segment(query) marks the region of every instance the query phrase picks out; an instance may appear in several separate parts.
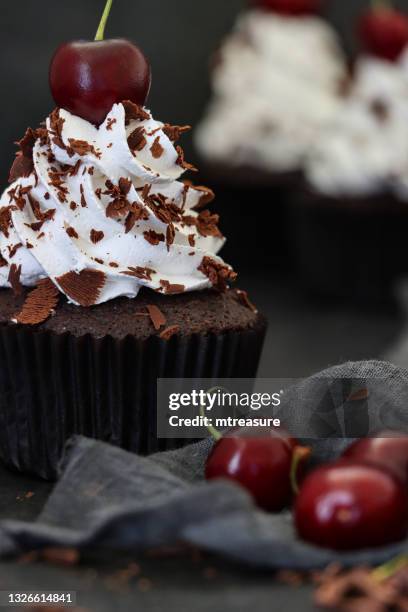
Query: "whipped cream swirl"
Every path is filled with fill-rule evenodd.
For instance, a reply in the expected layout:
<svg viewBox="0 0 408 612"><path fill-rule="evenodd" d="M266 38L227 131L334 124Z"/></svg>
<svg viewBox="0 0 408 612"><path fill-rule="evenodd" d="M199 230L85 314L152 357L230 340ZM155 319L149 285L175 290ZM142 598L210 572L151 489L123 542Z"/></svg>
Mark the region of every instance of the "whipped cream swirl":
<svg viewBox="0 0 408 612"><path fill-rule="evenodd" d="M229 164L244 165L277 172L297 170L321 127L331 121L340 103L342 89L348 77L347 65L334 30L320 18L312 16L295 18L257 10L251 10L241 15L232 34L227 38L220 51L220 59L213 73L214 98L206 116L196 132L196 145L201 154L210 160L220 160Z"/></svg>
<svg viewBox="0 0 408 612"><path fill-rule="evenodd" d="M399 63L393 63L370 57L361 58L356 67L354 83L349 96L343 103L331 125L322 133L320 138L310 150L306 165L306 174L309 182L316 191L332 196L366 196L390 190L404 199L408 198L408 52Z"/></svg>
<svg viewBox="0 0 408 612"><path fill-rule="evenodd" d="M142 286L166 293L177 293L215 287L221 289L236 275L216 254L225 242L217 226L218 217L203 208L213 197L212 191L180 180L181 174L192 167L185 162L182 149L173 144L185 129L155 121L149 111L129 102L115 104L99 129L88 122L63 110L55 110L47 120L45 128L27 131L10 176L18 177L2 195L0 206L0 287L35 286L41 279L49 278L72 303L85 306L102 303L120 296L135 297Z"/></svg>

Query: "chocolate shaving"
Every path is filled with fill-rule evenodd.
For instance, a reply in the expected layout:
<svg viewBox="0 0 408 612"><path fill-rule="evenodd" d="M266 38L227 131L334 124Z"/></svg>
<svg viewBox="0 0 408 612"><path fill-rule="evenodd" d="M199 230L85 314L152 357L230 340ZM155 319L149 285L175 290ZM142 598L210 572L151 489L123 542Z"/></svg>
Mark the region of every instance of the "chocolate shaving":
<svg viewBox="0 0 408 612"><path fill-rule="evenodd" d="M128 140L128 144L129 148L133 151L140 151L146 146L147 142L145 136L145 131L143 127L138 127L129 135Z"/></svg>
<svg viewBox="0 0 408 612"><path fill-rule="evenodd" d="M104 273L100 271L92 269L85 269L79 273L73 272L69 272L55 279L62 291L71 299L80 305L86 307L93 306L98 300L100 293L106 282L106 277Z"/></svg>
<svg viewBox="0 0 408 612"><path fill-rule="evenodd" d="M205 210L200 212L196 220L196 223L198 231L204 238L210 236L219 238L223 237L217 225L219 221L219 215L215 214L211 214L209 210Z"/></svg>
<svg viewBox="0 0 408 612"><path fill-rule="evenodd" d="M186 162L184 155L184 151L181 146L176 146L176 150L178 154L178 158L176 162L176 164L183 168L183 169L196 172L198 171L196 167L190 163Z"/></svg>
<svg viewBox="0 0 408 612"><path fill-rule="evenodd" d="M155 305L147 305L146 307L148 311L151 321L156 331L157 331L162 327L166 325L166 321L167 321L165 316L159 308Z"/></svg>
<svg viewBox="0 0 408 612"><path fill-rule="evenodd" d="M166 136L173 142L175 142L180 139L181 135L186 132L190 130L191 130L191 126L187 125L183 126L179 126L175 125L165 124L163 127L163 131Z"/></svg>
<svg viewBox="0 0 408 612"><path fill-rule="evenodd" d="M145 267L135 266L137 267L129 267L127 271L123 271L122 274L135 277L139 279L144 280L151 281L151 275L155 273L155 270Z"/></svg>
<svg viewBox="0 0 408 612"><path fill-rule="evenodd" d="M62 137L62 133L63 125L65 121L64 119L60 117L59 110L57 107L50 115L50 132L53 136L52 141L55 145L64 150L66 150L66 147L63 141Z"/></svg>
<svg viewBox="0 0 408 612"><path fill-rule="evenodd" d="M20 149L17 153L9 174L9 183L13 182L19 178L24 177L28 177L34 169L33 156L33 148L38 136L38 132L29 127L25 133L25 134L21 140L16 142Z"/></svg>
<svg viewBox="0 0 408 612"><path fill-rule="evenodd" d="M210 203L215 199L215 195L213 191L211 189L204 186L193 186L194 190L199 192L202 194L200 198L198 203L193 207L193 210L199 210Z"/></svg>
<svg viewBox="0 0 408 612"><path fill-rule="evenodd" d="M128 215L125 222L125 233L129 233L133 228L136 222L141 219L146 220L150 217L147 212L141 205L135 202L131 206L131 211Z"/></svg>
<svg viewBox="0 0 408 612"><path fill-rule="evenodd" d="M385 123L389 117L390 110L388 105L386 101L379 98L373 100L370 106L370 109L372 113L380 123Z"/></svg>
<svg viewBox="0 0 408 612"><path fill-rule="evenodd" d="M174 325L168 327L159 334L160 339L168 340L180 331L180 326L178 325Z"/></svg>
<svg viewBox="0 0 408 612"><path fill-rule="evenodd" d="M125 122L127 126L131 120L139 120L141 121L150 119L150 115L140 106L134 103L129 100L122 101L125 111Z"/></svg>
<svg viewBox="0 0 408 612"><path fill-rule="evenodd" d="M188 237L189 245L192 247L196 246L195 245L195 238L194 234L189 234Z"/></svg>
<svg viewBox="0 0 408 612"><path fill-rule="evenodd" d="M164 234L155 232L154 230L148 230L143 233L143 235L146 241L155 246L159 244L160 242L164 242L165 238Z"/></svg>
<svg viewBox="0 0 408 612"><path fill-rule="evenodd" d="M77 208L77 204L73 201L71 201L70 205L70 209L73 211L75 211Z"/></svg>
<svg viewBox="0 0 408 612"><path fill-rule="evenodd" d="M19 249L23 246L21 242L20 243L10 246L7 247L9 251L9 258L13 258Z"/></svg>
<svg viewBox="0 0 408 612"><path fill-rule="evenodd" d="M21 295L23 289L20 280L21 275L22 267L21 265L17 266L16 264L12 264L9 271L8 280L12 288L13 292L15 296Z"/></svg>
<svg viewBox="0 0 408 612"><path fill-rule="evenodd" d="M28 194L28 199L34 215L37 220L43 222L53 220L57 209L49 209L43 212L42 213L41 208L39 202L30 194Z"/></svg>
<svg viewBox="0 0 408 612"><path fill-rule="evenodd" d="M39 232L43 225L44 225L44 221L36 221L33 223L26 223L25 225L28 227L34 231L32 232Z"/></svg>
<svg viewBox="0 0 408 612"><path fill-rule="evenodd" d="M90 238L92 243L96 244L101 241L104 237L104 232L102 231L98 231L94 229L92 229L90 233Z"/></svg>
<svg viewBox="0 0 408 612"><path fill-rule="evenodd" d="M164 149L160 143L160 136L158 136L154 141L150 149L152 156L156 159L160 158L163 154L164 153Z"/></svg>
<svg viewBox="0 0 408 612"><path fill-rule="evenodd" d="M114 118L109 118L107 122L106 129L110 131L112 130L112 126L118 121Z"/></svg>
<svg viewBox="0 0 408 612"><path fill-rule="evenodd" d="M66 233L67 233L69 237L77 239L79 238L78 234L74 228L69 226L69 227L66 228Z"/></svg>
<svg viewBox="0 0 408 612"><path fill-rule="evenodd" d="M47 278L39 281L37 286L34 290L30 292L25 301L21 311L15 317L16 322L21 324L34 325L44 322L51 314L57 305L59 297L59 291L50 279Z"/></svg>
<svg viewBox="0 0 408 612"><path fill-rule="evenodd" d="M197 270L201 271L209 279L213 287L223 293L227 288L228 281L235 281L238 275L229 267L212 259L211 257L205 256Z"/></svg>
<svg viewBox="0 0 408 612"><path fill-rule="evenodd" d="M176 294L183 293L185 290L185 286L181 284L171 284L168 280L164 280L162 279L159 281L163 292L166 294Z"/></svg>
<svg viewBox="0 0 408 612"><path fill-rule="evenodd" d="M119 186L120 191L122 195L126 196L128 195L132 185L132 183L129 179L122 177L121 177L118 184Z"/></svg>
<svg viewBox="0 0 408 612"><path fill-rule="evenodd" d="M175 237L175 229L173 224L172 223L168 225L166 232L166 242L168 249L174 243Z"/></svg>
<svg viewBox="0 0 408 612"><path fill-rule="evenodd" d="M12 211L16 207L10 206L0 208L0 231L7 239L9 236L9 231L11 227L12 223L11 215Z"/></svg>
<svg viewBox="0 0 408 612"><path fill-rule="evenodd" d="M236 289L235 294L237 297L239 302L250 310L255 313L258 313L258 309L256 307L250 300L247 292L242 290Z"/></svg>
<svg viewBox="0 0 408 612"><path fill-rule="evenodd" d="M96 150L94 146L86 141L69 138L69 147L67 147L67 152L71 157L75 154L80 156L84 156L88 154L92 154L99 158L101 157L101 153Z"/></svg>
<svg viewBox="0 0 408 612"><path fill-rule="evenodd" d="M0 255L0 268L3 267L9 266L8 265L8 263L6 259L1 255L1 252Z"/></svg>
<svg viewBox="0 0 408 612"><path fill-rule="evenodd" d="M81 207L85 208L86 206L87 208L87 204L84 193L84 189L83 184L80 184L80 191L81 199L80 197L81 203Z"/></svg>

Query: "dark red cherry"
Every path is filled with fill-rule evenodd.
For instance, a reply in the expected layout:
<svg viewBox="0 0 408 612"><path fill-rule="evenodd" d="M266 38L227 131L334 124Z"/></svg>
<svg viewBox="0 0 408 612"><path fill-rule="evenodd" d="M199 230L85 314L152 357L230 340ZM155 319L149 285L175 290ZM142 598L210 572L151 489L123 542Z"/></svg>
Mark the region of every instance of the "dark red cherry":
<svg viewBox="0 0 408 612"><path fill-rule="evenodd" d="M253 497L257 505L266 511L277 512L288 506L292 498L293 470L297 471L298 466L301 473L310 449L305 449L299 446L296 440L280 429L254 428L249 427L233 431L220 439L215 445L207 460L205 474L208 480L221 478L234 481L246 489Z"/></svg>
<svg viewBox="0 0 408 612"><path fill-rule="evenodd" d="M151 75L149 63L140 49L130 41L122 39L103 40L105 27L113 1L108 0L94 41L76 41L65 43L58 48L51 62L49 76L51 92L57 105L84 119L98 125L103 122L114 103L129 100L139 105L144 105L150 89Z"/></svg>
<svg viewBox="0 0 408 612"><path fill-rule="evenodd" d="M359 21L358 27L360 39L365 50L371 54L383 59L390 61L396 61L400 56L402 52L408 44L408 17L399 11L387 5L380 5L363 13Z"/></svg>
<svg viewBox="0 0 408 612"><path fill-rule="evenodd" d="M378 465L391 471L402 480L408 491L408 435L401 433L389 431L384 431L374 438L361 439L355 442L343 453L343 457L350 460L366 462Z"/></svg>
<svg viewBox="0 0 408 612"><path fill-rule="evenodd" d="M253 0L253 4L258 7L268 11L271 11L286 15L298 16L316 14L322 9L323 0Z"/></svg>
<svg viewBox="0 0 408 612"><path fill-rule="evenodd" d="M377 547L402 540L408 533L408 497L402 482L391 473L372 465L345 461L319 467L307 477L302 485L295 504L295 523L299 536L305 540L319 546L337 550L350 550Z"/></svg>

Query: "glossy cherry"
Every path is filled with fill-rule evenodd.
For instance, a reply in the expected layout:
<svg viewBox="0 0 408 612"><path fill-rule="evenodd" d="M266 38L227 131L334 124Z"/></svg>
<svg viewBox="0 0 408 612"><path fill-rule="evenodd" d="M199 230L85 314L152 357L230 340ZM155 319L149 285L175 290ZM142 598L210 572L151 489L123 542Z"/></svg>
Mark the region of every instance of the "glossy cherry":
<svg viewBox="0 0 408 612"><path fill-rule="evenodd" d="M253 4L265 10L279 13L285 15L298 16L316 14L322 9L323 0L253 0Z"/></svg>
<svg viewBox="0 0 408 612"><path fill-rule="evenodd" d="M290 437L289 434L279 429L257 428L248 427L231 432L217 441L207 460L205 474L207 479L221 478L231 480L241 485L252 495L257 505L266 511L277 512L288 506L292 498L294 475L301 472L310 451L299 446L296 440Z"/></svg>
<svg viewBox="0 0 408 612"><path fill-rule="evenodd" d="M395 9L391 6L384 3L380 3L362 14L358 25L359 35L364 49L371 54L388 61L396 61L400 56L402 52L408 44L408 16Z"/></svg>
<svg viewBox="0 0 408 612"><path fill-rule="evenodd" d="M295 504L295 523L299 536L305 540L319 546L339 550L349 550L376 547L402 540L408 533L408 495L401 481L391 473L373 465L344 461L322 466L310 474L302 485Z"/></svg>
<svg viewBox="0 0 408 612"><path fill-rule="evenodd" d="M408 435L401 433L390 431L379 432L378 437L362 439L355 442L343 453L343 457L350 460L366 462L374 464L387 469L392 472L402 480L408 490Z"/></svg>
<svg viewBox="0 0 408 612"><path fill-rule="evenodd" d="M122 39L103 40L105 24L113 0L108 1L95 41L76 41L65 43L58 48L51 62L49 76L51 92L57 105L97 125L102 123L114 103L129 100L143 106L150 90L151 76L149 63L140 49L130 41Z"/></svg>

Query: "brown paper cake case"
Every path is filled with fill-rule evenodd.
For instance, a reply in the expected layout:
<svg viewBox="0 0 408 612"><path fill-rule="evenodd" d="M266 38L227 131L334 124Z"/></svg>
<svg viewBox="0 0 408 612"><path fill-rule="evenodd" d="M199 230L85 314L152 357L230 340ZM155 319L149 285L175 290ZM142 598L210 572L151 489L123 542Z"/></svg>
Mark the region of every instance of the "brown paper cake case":
<svg viewBox="0 0 408 612"><path fill-rule="evenodd" d="M162 295L144 288L136 299L119 298L93 308L84 308L70 305L61 297L52 317L39 325L15 324L9 322L27 301L28 290L16 297L11 290L1 289L0 294L0 452L1 459L10 467L48 479L55 477L65 443L75 433L103 440L141 454L146 454L187 444L188 440L158 439L156 433L156 378L253 378L256 374L266 329L266 320L256 310L244 292L230 289L223 293L211 290L175 295Z"/></svg>

